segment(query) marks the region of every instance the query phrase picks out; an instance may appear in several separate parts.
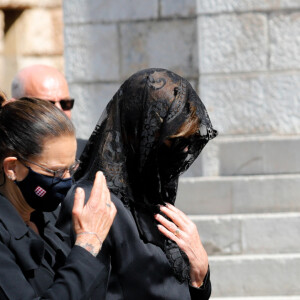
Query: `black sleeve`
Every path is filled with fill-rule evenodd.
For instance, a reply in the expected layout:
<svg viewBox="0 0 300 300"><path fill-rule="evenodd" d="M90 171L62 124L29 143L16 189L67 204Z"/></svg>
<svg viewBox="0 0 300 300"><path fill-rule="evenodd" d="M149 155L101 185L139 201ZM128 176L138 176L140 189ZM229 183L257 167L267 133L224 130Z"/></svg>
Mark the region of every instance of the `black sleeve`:
<svg viewBox="0 0 300 300"><path fill-rule="evenodd" d="M93 288L93 292L90 299L105 299L106 297L108 283L110 270L110 256L109 235L103 243L102 248L100 252L97 257L98 261L103 265L105 265L105 268L102 268L100 277L96 283L97 287ZM75 184L68 193L66 197L61 206L60 212L56 223L56 227L63 231L70 236L72 246L75 242L76 237L72 225L72 210L74 202L74 197L75 191L77 186ZM92 184L89 183L85 190L85 203L88 200L90 195Z"/></svg>
<svg viewBox="0 0 300 300"><path fill-rule="evenodd" d="M210 272L210 271L209 267L208 270L208 271L204 279L203 284L200 288L197 288L190 285L189 287L191 298L191 300L207 300L210 298L211 292Z"/></svg>
<svg viewBox="0 0 300 300"><path fill-rule="evenodd" d="M56 222L55 226L70 236L72 246L75 242L75 237L72 222L72 212L74 201L74 196L76 187L77 186L73 185L61 205L60 211ZM87 195L85 195L85 199L87 199Z"/></svg>
<svg viewBox="0 0 300 300"><path fill-rule="evenodd" d="M87 299L91 294L99 282L107 280L108 268L106 264L101 259L97 259L86 250L79 246L74 246L67 258L65 265L59 268L55 276L53 284L41 296L37 297L33 288L26 279L23 274L13 255L6 245L0 242L0 299L20 299L24 300L35 299L42 299L71 300Z"/></svg>
<svg viewBox="0 0 300 300"><path fill-rule="evenodd" d="M53 224L55 224L55 223L57 220L60 210L60 206L59 206L56 208L57 209L51 212L44 212L44 215L46 215L48 220Z"/></svg>

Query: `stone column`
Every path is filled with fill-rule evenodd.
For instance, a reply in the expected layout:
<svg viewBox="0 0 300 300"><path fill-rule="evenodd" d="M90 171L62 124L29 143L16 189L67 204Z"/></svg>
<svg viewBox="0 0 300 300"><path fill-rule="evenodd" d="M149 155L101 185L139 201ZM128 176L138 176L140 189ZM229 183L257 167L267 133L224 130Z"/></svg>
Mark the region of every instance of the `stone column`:
<svg viewBox="0 0 300 300"><path fill-rule="evenodd" d="M10 97L10 85L13 78L17 71L24 67L34 64L44 64L56 67L61 71L64 72L63 49L63 34L62 5L61 0L3 0L0 4L0 10L5 22L5 32L0 36L3 49L0 59L3 58L3 65L2 70L5 74L1 81L1 86Z"/></svg>

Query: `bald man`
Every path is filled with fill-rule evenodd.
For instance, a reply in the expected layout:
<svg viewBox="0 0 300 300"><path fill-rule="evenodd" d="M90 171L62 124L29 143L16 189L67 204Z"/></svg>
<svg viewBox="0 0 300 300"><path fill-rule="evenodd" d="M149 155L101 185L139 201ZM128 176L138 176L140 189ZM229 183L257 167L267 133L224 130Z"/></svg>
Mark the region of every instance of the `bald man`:
<svg viewBox="0 0 300 300"><path fill-rule="evenodd" d="M74 99L70 98L68 85L65 78L58 70L53 67L48 66L44 65L33 65L20 70L13 80L11 87L11 93L13 99L18 99L22 97L34 97L50 101L56 106L62 110L71 119L71 110L74 104Z"/></svg>
<svg viewBox="0 0 300 300"><path fill-rule="evenodd" d="M65 78L56 68L44 65L32 65L19 71L12 82L11 89L12 99L18 99L22 97L34 97L50 101L59 108L71 119L71 109L73 108L74 100L70 98L68 84ZM77 139L77 157L79 157L85 147L86 141L85 139Z"/></svg>

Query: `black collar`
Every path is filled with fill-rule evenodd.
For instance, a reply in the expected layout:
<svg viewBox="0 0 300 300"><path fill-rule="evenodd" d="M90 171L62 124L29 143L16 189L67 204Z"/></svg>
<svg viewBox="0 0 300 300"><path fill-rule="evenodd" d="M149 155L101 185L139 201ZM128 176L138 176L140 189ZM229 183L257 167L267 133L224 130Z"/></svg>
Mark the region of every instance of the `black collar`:
<svg viewBox="0 0 300 300"><path fill-rule="evenodd" d="M4 225L9 233L16 239L21 239L24 235L28 233L29 229L26 225L17 211L10 201L1 194L0 195L0 220Z"/></svg>
<svg viewBox="0 0 300 300"><path fill-rule="evenodd" d="M30 230L22 219L17 211L7 198L0 194L0 222L10 235L10 239L6 243L9 248L13 250L14 254L18 260L21 268L25 271L35 269L41 264L45 249L45 245L42 238L29 232ZM63 260L67 256L70 250L69 242L65 242L69 237L52 224L43 213L38 213L44 220L44 234L47 238L48 242L52 245L53 249L62 256Z"/></svg>

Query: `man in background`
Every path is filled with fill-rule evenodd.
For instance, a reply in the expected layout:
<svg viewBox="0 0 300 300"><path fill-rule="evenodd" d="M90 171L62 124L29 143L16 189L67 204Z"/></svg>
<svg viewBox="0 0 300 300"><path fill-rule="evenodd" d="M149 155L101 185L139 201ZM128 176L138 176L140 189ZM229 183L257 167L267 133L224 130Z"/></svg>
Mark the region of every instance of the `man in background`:
<svg viewBox="0 0 300 300"><path fill-rule="evenodd" d="M44 65L33 65L20 70L14 78L12 82L11 89L12 99L18 99L22 97L33 97L45 100L50 101L56 106L63 111L71 119L71 111L73 107L74 103L74 99L70 99L68 84L65 78L56 68Z"/></svg>
<svg viewBox="0 0 300 300"><path fill-rule="evenodd" d="M45 100L50 101L61 110L71 119L71 112L75 100L70 98L68 84L63 74L56 69L56 68L44 65L33 65L20 70L13 79L11 86L11 92L13 100L16 100L22 97L33 97ZM83 139L77 139L77 157L78 159L83 150L87 141Z"/></svg>

